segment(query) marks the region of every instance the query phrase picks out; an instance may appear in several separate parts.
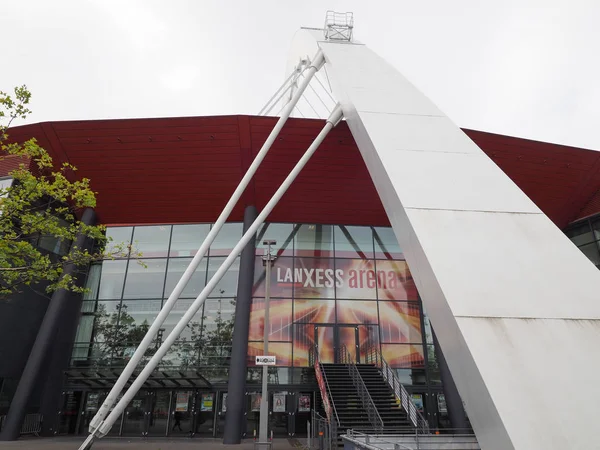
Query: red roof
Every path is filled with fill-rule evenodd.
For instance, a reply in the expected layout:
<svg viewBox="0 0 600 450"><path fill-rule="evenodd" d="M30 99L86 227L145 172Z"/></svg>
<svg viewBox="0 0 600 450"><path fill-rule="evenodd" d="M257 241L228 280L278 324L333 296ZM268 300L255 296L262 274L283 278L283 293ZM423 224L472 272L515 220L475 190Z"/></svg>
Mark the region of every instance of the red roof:
<svg viewBox="0 0 600 450"><path fill-rule="evenodd" d="M11 139L20 141L33 137L53 155L57 162L67 161L79 168L79 175L91 178L93 189L98 192L97 213L104 224L209 222L215 220L277 120L271 117L239 116L49 122L11 128ZM464 130L533 201L561 228L579 218L600 212L600 152L469 130ZM389 225L388 221L357 147L346 124L341 122L330 134L270 216L270 222L333 223L364 225ZM252 204L262 208L322 127L323 121L314 119L290 119L282 131L230 219L240 222L244 205Z"/></svg>

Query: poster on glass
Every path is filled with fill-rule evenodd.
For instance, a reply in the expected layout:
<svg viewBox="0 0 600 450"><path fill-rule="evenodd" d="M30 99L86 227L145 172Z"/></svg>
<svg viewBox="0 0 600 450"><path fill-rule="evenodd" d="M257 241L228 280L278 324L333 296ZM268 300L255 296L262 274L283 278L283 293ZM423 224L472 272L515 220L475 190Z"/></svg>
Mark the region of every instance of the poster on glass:
<svg viewBox="0 0 600 450"><path fill-rule="evenodd" d="M311 402L310 395L306 394L301 394L299 397L299 402L298 411L301 412L310 412Z"/></svg>
<svg viewBox="0 0 600 450"><path fill-rule="evenodd" d="M188 412L189 394L188 392L177 392L176 399L176 404L175 411L178 412Z"/></svg>
<svg viewBox="0 0 600 450"><path fill-rule="evenodd" d="M205 393L207 394L202 394L201 405L201 411L204 412L208 412L212 411L213 407L213 394L211 393Z"/></svg>
<svg viewBox="0 0 600 450"><path fill-rule="evenodd" d="M222 397L222 402L221 409L222 413L226 413L227 409L227 398L228 394L226 393L224 393Z"/></svg>
<svg viewBox="0 0 600 450"><path fill-rule="evenodd" d="M274 393L273 396L273 412L278 413L285 412L286 410L286 395L283 393Z"/></svg>
<svg viewBox="0 0 600 450"><path fill-rule="evenodd" d="M256 393L252 393L254 394L251 394L251 411L256 412L260 411L261 398L261 394Z"/></svg>

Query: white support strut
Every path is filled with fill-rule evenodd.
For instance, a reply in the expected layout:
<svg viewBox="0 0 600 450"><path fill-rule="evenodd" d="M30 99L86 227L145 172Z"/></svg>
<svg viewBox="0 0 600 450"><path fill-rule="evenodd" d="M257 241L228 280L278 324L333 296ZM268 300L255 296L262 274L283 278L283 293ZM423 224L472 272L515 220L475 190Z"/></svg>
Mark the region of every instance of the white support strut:
<svg viewBox="0 0 600 450"><path fill-rule="evenodd" d="M226 221L280 132L311 80L324 63L323 54L319 49L310 63L305 78L284 108L278 121L226 205L196 254L175 287L156 318L153 322L134 353L96 414L91 421L89 427L89 431L93 436L107 415L130 377L143 358L144 354L172 309L223 225Z"/></svg>
<svg viewBox="0 0 600 450"><path fill-rule="evenodd" d="M156 352L119 401L115 407L101 423L99 427L94 428L79 450L89 449L96 436L102 437L106 435L132 399L143 385L178 337L203 304L207 298L243 249L248 243L306 164L330 131L340 122L343 117L341 107L338 105L327 120L322 130L258 216L201 292ZM301 94L300 89L296 94Z"/></svg>
<svg viewBox="0 0 600 450"><path fill-rule="evenodd" d="M482 450L551 450L599 448L595 432L600 395L598 347L600 343L600 272L586 257L479 147L407 80L398 71L362 43L325 40L323 32L302 29L295 36L288 64L318 48L324 52L328 78L402 249ZM581 396L569 391L574 382Z"/></svg>

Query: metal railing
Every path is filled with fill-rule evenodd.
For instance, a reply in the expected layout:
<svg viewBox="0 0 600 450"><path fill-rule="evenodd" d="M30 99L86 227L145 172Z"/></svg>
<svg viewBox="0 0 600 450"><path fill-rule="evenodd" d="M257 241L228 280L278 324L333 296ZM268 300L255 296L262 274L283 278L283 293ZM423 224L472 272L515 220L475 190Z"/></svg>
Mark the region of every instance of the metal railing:
<svg viewBox="0 0 600 450"><path fill-rule="evenodd" d="M383 376L393 391L397 399L399 400L402 407L406 412L417 431L425 434L429 434L430 430L428 422L416 408L409 395L406 389L399 380L395 371L386 362L377 346L372 345L367 347L363 353L365 356L365 363L373 364L381 370Z"/></svg>
<svg viewBox="0 0 600 450"><path fill-rule="evenodd" d="M329 432L331 437L337 437L337 432L339 425L339 418L335 404L329 394L331 390L325 373L321 367L318 355L318 348L312 346L309 350L309 363L315 367L315 374L329 425Z"/></svg>
<svg viewBox="0 0 600 450"><path fill-rule="evenodd" d="M332 427L332 423L313 410L311 414L311 420L307 424L307 438L305 447L310 450L331 450L337 446L333 443L337 440L337 428Z"/></svg>
<svg viewBox="0 0 600 450"><path fill-rule="evenodd" d="M35 414L27 414L24 419L20 431L20 435L27 435L32 434L39 437L39 434L42 430L43 415L38 413ZM6 416L0 416L0 430L2 429Z"/></svg>
<svg viewBox="0 0 600 450"><path fill-rule="evenodd" d="M357 450L437 450L441 449L468 450L482 450L474 434L431 435L425 436L416 434L410 435L405 434L401 435L372 435L366 434L352 430L348 430L342 437L344 444L348 443Z"/></svg>
<svg viewBox="0 0 600 450"><path fill-rule="evenodd" d="M359 395L362 404L366 411L370 423L374 430L381 432L384 426L383 421L358 369L354 360L345 345L342 345L339 349L338 362L347 366L354 385Z"/></svg>

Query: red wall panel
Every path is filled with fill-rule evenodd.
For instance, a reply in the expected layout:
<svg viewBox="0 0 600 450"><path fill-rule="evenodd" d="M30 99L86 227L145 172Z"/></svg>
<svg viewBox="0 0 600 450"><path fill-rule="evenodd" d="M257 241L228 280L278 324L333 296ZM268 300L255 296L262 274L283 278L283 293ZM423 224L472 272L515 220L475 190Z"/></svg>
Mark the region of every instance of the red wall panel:
<svg viewBox="0 0 600 450"><path fill-rule="evenodd" d="M34 137L60 161L67 161L79 167L79 174L92 179L92 186L98 193L97 211L101 221L106 224L208 222L215 220L275 124L277 118L246 116L201 117L54 122L17 127L10 130L12 139L21 140ZM469 130L464 130L490 157L558 226L563 227L580 215L600 211L600 201L595 201L600 187L600 152L586 150ZM363 225L385 225L389 223L358 149L346 124L342 122L326 139L270 216L271 222L336 223ZM244 206L252 204L262 208L321 129L324 121L309 119L290 119L284 128L231 216L232 221L242 221Z"/></svg>

